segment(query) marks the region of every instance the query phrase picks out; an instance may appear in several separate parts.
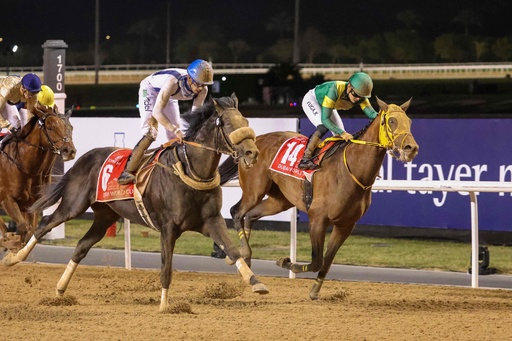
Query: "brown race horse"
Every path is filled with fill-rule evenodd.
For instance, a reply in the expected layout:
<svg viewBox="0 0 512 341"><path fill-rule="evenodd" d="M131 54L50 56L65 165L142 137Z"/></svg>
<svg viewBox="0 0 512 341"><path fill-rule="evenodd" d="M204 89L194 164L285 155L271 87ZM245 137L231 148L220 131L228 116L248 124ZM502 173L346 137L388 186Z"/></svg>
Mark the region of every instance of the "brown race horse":
<svg viewBox="0 0 512 341"><path fill-rule="evenodd" d="M250 169L234 168L229 158L219 167L223 183L235 177L238 170L239 181L243 192L241 200L230 209L234 226L239 233L242 246L241 252L249 265L251 254L249 240L252 223L261 217L273 215L295 206L308 214L312 254L312 261L308 264L292 263L289 258L283 258L277 261L277 265L297 273L306 272L318 272L317 278L309 294L311 299L317 299L324 280L339 248L351 233L357 221L364 215L371 203L371 188L383 162L386 150L392 151L399 160L409 163L417 154L419 148L410 131L411 121L405 112L410 104L410 100L400 106L386 103L377 99L380 109L379 115L369 126L353 136L357 139L350 143L341 142L331 156L325 157L319 170L314 174L312 184L313 196L309 210L304 200L305 181L269 170L269 168L280 146L288 139L299 134L291 132L276 132L258 136L256 142L260 154L258 163ZM332 230L324 256L324 244L328 228L332 224Z"/></svg>
<svg viewBox="0 0 512 341"><path fill-rule="evenodd" d="M39 192L42 186L50 181L52 168L58 155L61 155L64 161L75 159L76 150L72 138L72 127L69 120L72 111L70 109L64 116L51 108L38 104L33 111L34 116L27 123L18 134L9 141L0 152L0 204L7 215L16 223L21 242L27 241L33 234L38 218L38 212L28 212L29 207L40 197ZM0 218L0 228L3 238L3 244L14 245L6 238L7 230L5 222Z"/></svg>
<svg viewBox="0 0 512 341"><path fill-rule="evenodd" d="M248 127L248 120L238 111L238 100L234 94L230 97L224 97L209 102L191 114L182 116L190 125L185 142L163 150L148 181L142 200L150 219L143 219L137 208L142 205L132 199L104 202L96 201L97 183L101 167L108 156L118 148L110 147L93 149L77 160L75 164L64 176L58 184L47 187L43 196L32 206L33 210L42 210L62 199L55 212L42 218L34 235L24 248L17 253L8 253L3 260L5 265L12 265L25 259L39 240L54 227L64 222L79 216L91 207L94 214L94 220L89 230L80 241L63 275L57 285L57 295L63 295L79 263L87 254L91 247L103 238L108 228L121 217L127 218L135 223L152 227L161 232L161 242L162 264L160 277L162 288L160 310L167 309L169 292L172 276L172 260L176 240L186 231L195 231L211 237L236 262L238 270L246 282L252 286L253 292L264 294L268 293L266 286L259 282L241 256L238 248L230 239L225 221L221 214L222 192L218 168L222 152L240 159L240 164L250 167L257 160L258 152L254 142L255 136L253 130ZM182 165L183 171L178 172L178 164ZM186 177L176 175L185 173Z"/></svg>

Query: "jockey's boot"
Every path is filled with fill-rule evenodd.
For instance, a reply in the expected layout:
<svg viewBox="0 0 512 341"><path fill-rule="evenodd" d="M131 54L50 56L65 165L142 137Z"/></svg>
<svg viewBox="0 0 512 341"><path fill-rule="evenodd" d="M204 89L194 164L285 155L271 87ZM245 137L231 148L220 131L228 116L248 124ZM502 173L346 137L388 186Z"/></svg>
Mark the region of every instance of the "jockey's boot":
<svg viewBox="0 0 512 341"><path fill-rule="evenodd" d="M318 165L313 162L313 154L315 150L320 142L321 138L320 134L318 131L314 131L316 132L309 138L308 144L301 160L298 166L299 169L308 170L313 170L319 167L318 166Z"/></svg>
<svg viewBox="0 0 512 341"><path fill-rule="evenodd" d="M139 164L142 159L145 152L147 150L154 140L149 134L146 134L137 144L132 151L128 161L123 172L118 179L118 183L124 185L134 182L136 178L135 173L137 169Z"/></svg>

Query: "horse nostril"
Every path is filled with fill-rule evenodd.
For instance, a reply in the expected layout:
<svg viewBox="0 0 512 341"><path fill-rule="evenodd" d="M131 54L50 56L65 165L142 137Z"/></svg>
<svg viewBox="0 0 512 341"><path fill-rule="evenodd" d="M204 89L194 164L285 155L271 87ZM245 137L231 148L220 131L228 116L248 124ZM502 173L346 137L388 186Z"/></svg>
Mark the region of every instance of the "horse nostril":
<svg viewBox="0 0 512 341"><path fill-rule="evenodd" d="M419 147L416 145L406 145L403 150L412 155L417 155L418 153Z"/></svg>

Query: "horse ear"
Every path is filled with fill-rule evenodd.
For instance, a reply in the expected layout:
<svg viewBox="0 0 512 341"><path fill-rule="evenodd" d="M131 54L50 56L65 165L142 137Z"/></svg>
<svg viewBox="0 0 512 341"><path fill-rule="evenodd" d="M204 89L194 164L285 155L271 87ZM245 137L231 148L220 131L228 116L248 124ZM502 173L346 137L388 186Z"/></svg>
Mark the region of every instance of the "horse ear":
<svg viewBox="0 0 512 341"><path fill-rule="evenodd" d="M376 96L376 99L380 109L384 111L387 111L388 107L388 104L381 100Z"/></svg>
<svg viewBox="0 0 512 341"><path fill-rule="evenodd" d="M222 110L222 108L218 103L216 99L212 99L212 101L215 107L215 109L219 114Z"/></svg>
<svg viewBox="0 0 512 341"><path fill-rule="evenodd" d="M233 98L234 103L234 107L237 108L238 108L238 99L235 93L233 92L231 95L232 100Z"/></svg>
<svg viewBox="0 0 512 341"><path fill-rule="evenodd" d="M65 114L65 115L68 119L72 114L74 107L73 105Z"/></svg>
<svg viewBox="0 0 512 341"><path fill-rule="evenodd" d="M404 103L400 106L404 112L405 111L408 109L410 104L412 100L412 96L407 102Z"/></svg>
<svg viewBox="0 0 512 341"><path fill-rule="evenodd" d="M38 102L34 105L32 112L34 115L40 118L44 116L46 113L45 109L47 109L47 107L43 105Z"/></svg>

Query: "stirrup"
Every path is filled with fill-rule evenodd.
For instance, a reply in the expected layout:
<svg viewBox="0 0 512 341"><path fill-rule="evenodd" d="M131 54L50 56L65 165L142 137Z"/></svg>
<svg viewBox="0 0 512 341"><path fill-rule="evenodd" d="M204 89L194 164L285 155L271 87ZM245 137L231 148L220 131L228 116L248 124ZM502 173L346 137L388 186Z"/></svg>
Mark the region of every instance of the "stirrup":
<svg viewBox="0 0 512 341"><path fill-rule="evenodd" d="M126 171L124 171L118 178L118 183L122 185L126 185L132 183L134 183L136 179L135 175L130 173Z"/></svg>
<svg viewBox="0 0 512 341"><path fill-rule="evenodd" d="M297 167L300 169L305 170L313 170L318 168L318 165L313 162L312 159L302 159Z"/></svg>

